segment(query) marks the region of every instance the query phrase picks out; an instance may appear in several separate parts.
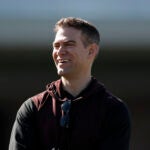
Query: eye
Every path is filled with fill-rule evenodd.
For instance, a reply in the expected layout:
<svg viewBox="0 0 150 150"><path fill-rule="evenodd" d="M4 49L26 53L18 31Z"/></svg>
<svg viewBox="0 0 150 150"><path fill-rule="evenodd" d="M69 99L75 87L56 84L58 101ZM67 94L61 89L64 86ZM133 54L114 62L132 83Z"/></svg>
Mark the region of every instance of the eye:
<svg viewBox="0 0 150 150"><path fill-rule="evenodd" d="M73 42L68 42L64 43L64 46L69 47L71 47L75 45L75 43Z"/></svg>
<svg viewBox="0 0 150 150"><path fill-rule="evenodd" d="M59 49L60 45L59 43L54 43L53 46L54 49Z"/></svg>

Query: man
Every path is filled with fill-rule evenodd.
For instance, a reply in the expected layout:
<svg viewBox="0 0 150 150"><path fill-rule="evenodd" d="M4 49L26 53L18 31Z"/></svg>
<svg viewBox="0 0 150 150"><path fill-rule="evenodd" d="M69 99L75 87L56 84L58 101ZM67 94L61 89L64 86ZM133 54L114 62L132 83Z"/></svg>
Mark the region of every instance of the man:
<svg viewBox="0 0 150 150"><path fill-rule="evenodd" d="M9 150L76 150L129 150L130 130L130 118L127 107L121 100L114 96L99 82L91 74L92 65L99 51L100 36L98 30L91 24L84 20L77 18L67 17L69 18L63 18L56 23L55 28L56 35L53 44L53 51L52 55L57 69L57 72L61 79L48 84L45 91L30 98L22 104L17 114L15 122L13 127L9 146Z"/></svg>

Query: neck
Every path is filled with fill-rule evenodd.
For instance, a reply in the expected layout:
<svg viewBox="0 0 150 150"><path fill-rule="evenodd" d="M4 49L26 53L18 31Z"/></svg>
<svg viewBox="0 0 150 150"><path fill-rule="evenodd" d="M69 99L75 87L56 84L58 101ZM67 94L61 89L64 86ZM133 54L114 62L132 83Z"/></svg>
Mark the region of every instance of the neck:
<svg viewBox="0 0 150 150"><path fill-rule="evenodd" d="M71 79L68 79L64 77L61 77L64 90L65 90L71 94L71 95L76 96L84 89L85 89L91 80L91 76L87 76L86 78L85 76L83 77Z"/></svg>

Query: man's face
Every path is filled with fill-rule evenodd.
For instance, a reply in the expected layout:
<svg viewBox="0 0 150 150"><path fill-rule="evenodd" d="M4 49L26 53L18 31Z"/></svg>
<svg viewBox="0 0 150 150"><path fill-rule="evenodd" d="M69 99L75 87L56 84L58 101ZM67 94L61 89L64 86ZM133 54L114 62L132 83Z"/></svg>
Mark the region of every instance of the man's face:
<svg viewBox="0 0 150 150"><path fill-rule="evenodd" d="M55 39L53 43L53 52L52 56L56 66L58 75L63 76L68 76L72 77L82 73L82 74L87 73L88 70L89 72L89 66L90 68L88 56L89 52L89 48L84 46L82 41L81 38L81 31L70 27L65 27L67 28L60 28L56 34Z"/></svg>

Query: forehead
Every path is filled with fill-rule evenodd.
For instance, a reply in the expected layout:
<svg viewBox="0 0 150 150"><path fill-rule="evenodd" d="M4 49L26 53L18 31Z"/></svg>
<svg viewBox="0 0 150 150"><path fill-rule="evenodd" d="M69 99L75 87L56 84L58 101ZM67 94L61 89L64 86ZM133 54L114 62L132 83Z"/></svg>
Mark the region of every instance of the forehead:
<svg viewBox="0 0 150 150"><path fill-rule="evenodd" d="M67 27L65 28L59 28L55 36L55 38L54 42L63 41L74 40L77 41L75 40L80 40L81 36L81 31L71 27Z"/></svg>

